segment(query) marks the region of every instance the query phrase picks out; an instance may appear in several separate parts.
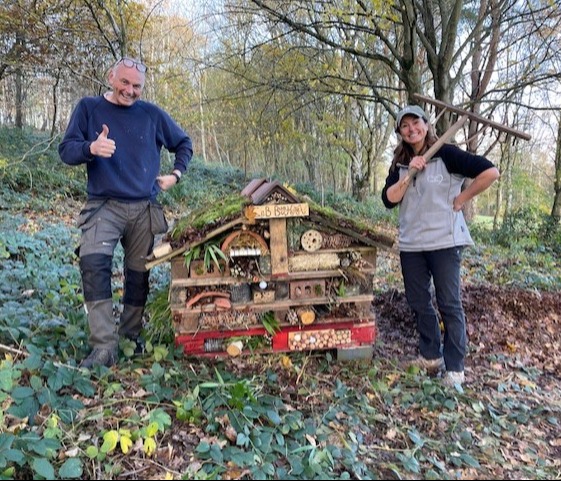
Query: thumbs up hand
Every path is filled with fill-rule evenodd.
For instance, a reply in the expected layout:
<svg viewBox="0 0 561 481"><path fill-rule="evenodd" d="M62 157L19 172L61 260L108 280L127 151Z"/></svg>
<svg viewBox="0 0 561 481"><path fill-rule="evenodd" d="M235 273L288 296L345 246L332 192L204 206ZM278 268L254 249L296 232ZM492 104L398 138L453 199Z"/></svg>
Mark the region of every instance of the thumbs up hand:
<svg viewBox="0 0 561 481"><path fill-rule="evenodd" d="M90 144L90 150L91 154L97 156L101 157L108 158L112 156L116 149L116 145L114 140L108 138L109 130L108 126L105 124L102 125L102 132L98 136L96 140Z"/></svg>

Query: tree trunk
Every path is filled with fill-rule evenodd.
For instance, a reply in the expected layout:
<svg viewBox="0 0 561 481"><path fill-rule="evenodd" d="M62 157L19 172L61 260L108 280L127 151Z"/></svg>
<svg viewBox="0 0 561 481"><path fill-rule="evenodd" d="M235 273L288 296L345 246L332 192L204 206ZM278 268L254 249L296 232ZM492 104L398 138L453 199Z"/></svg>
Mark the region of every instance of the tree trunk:
<svg viewBox="0 0 561 481"><path fill-rule="evenodd" d="M52 139L56 135L57 129L56 127L58 115L58 87L60 79L60 70L58 70L55 79L55 83L53 84L52 91L53 111L53 115L51 123L51 127L50 136Z"/></svg>
<svg viewBox="0 0 561 481"><path fill-rule="evenodd" d="M471 111L477 115L481 115L481 106L480 101L488 86L496 63L500 32L500 12L493 0L490 0L493 7L491 10L492 14L491 37L488 48L486 52L482 52L482 39L483 35L482 28L482 22L478 22L476 31L474 35L474 51L472 59L471 82L471 89L470 100L472 105ZM475 155L479 144L478 123L470 120L468 130L467 150ZM471 222L477 213L476 204L476 199L472 199L465 204L463 211L467 222ZM488 1L482 0L480 6L478 15L480 19L484 17L488 14ZM472 183L472 179L466 179L463 186L464 190ZM486 61L482 60L487 57Z"/></svg>
<svg viewBox="0 0 561 481"><path fill-rule="evenodd" d="M503 182L503 189L505 201L503 216L503 226L511 214L513 194L512 187L512 169L513 171L512 161L510 153L510 143L507 142L501 145L501 164L503 167L503 175L500 177Z"/></svg>
<svg viewBox="0 0 561 481"><path fill-rule="evenodd" d="M558 224L561 220L561 117L558 124L558 131L556 144L555 163L554 195L553 204L551 212L551 216L553 221Z"/></svg>
<svg viewBox="0 0 561 481"><path fill-rule="evenodd" d="M204 100L203 91L203 84L205 77L205 72L201 71L199 75L198 89L199 99L200 126L201 132L201 151L203 160L206 164L208 162L206 150L206 137L205 118L203 104Z"/></svg>
<svg viewBox="0 0 561 481"><path fill-rule="evenodd" d="M23 76L22 72L20 68L17 68L15 74L15 88L16 92L15 107L16 114L15 115L15 127L19 129L23 129L24 122L23 103L24 94L23 91Z"/></svg>

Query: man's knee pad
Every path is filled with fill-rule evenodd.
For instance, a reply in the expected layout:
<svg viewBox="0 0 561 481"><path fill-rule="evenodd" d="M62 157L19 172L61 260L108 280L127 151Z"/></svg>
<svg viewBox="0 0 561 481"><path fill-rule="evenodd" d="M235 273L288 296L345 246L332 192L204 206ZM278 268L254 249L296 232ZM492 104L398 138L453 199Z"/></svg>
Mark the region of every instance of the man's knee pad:
<svg viewBox="0 0 561 481"><path fill-rule="evenodd" d="M135 271L127 268L125 271L125 281L123 301L124 304L141 307L145 305L148 296L149 288L149 271L143 272Z"/></svg>
<svg viewBox="0 0 561 481"><path fill-rule="evenodd" d="M80 267L85 301L88 302L103 300L112 298L111 282L112 264L112 257L104 254L93 254L80 257Z"/></svg>

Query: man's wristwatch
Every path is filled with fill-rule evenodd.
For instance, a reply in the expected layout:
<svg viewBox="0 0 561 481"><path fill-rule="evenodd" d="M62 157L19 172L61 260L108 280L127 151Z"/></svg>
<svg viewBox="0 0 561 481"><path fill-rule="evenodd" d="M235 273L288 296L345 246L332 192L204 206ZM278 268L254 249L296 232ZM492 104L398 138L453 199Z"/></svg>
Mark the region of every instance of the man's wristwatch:
<svg viewBox="0 0 561 481"><path fill-rule="evenodd" d="M178 184L180 182L181 178L182 177L175 172L172 172L171 175L173 175L176 179L176 184Z"/></svg>

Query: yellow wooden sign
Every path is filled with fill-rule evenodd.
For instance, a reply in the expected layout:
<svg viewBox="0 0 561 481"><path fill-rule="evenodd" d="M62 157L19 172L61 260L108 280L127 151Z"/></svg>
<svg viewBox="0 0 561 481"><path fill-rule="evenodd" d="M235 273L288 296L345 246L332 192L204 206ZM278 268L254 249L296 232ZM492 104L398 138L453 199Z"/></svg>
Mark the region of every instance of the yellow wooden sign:
<svg viewBox="0 0 561 481"><path fill-rule="evenodd" d="M309 205L306 203L300 203L296 204L275 204L257 205L251 206L252 212L255 216L254 218L259 219L285 218L294 217L303 217L309 215Z"/></svg>

